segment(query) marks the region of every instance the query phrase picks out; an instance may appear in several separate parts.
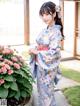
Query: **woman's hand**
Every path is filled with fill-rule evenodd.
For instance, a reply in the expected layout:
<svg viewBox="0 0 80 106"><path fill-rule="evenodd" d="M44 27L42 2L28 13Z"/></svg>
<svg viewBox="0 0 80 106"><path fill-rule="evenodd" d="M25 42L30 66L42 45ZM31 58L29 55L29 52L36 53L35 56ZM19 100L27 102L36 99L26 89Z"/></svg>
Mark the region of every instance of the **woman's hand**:
<svg viewBox="0 0 80 106"><path fill-rule="evenodd" d="M34 54L36 55L40 52L38 50L34 49L30 49L29 52L29 54Z"/></svg>

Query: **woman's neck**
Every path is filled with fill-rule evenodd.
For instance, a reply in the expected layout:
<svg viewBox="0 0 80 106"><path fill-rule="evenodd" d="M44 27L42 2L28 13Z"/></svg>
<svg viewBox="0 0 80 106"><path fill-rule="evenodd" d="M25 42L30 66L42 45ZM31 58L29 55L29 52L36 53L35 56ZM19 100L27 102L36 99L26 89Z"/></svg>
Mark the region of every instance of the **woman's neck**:
<svg viewBox="0 0 80 106"><path fill-rule="evenodd" d="M49 27L53 27L51 26L55 25L55 21L53 21L47 26Z"/></svg>
<svg viewBox="0 0 80 106"><path fill-rule="evenodd" d="M54 21L50 23L47 28L49 28L55 25L55 21Z"/></svg>

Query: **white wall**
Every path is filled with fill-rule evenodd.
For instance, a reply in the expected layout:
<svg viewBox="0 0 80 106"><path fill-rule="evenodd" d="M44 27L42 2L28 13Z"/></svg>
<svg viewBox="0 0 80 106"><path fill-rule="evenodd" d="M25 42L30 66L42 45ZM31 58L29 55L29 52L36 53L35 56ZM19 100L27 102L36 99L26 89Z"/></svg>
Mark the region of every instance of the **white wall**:
<svg viewBox="0 0 80 106"><path fill-rule="evenodd" d="M74 11L75 7L74 9L75 5L74 7L74 2L72 1L64 1L64 33L65 37L64 44L64 50L69 51L67 52L73 53L74 43L74 21L75 23L74 18L75 18Z"/></svg>
<svg viewBox="0 0 80 106"><path fill-rule="evenodd" d="M24 43L24 4L23 0L1 0L0 3L0 44L3 45L13 45L20 44Z"/></svg>

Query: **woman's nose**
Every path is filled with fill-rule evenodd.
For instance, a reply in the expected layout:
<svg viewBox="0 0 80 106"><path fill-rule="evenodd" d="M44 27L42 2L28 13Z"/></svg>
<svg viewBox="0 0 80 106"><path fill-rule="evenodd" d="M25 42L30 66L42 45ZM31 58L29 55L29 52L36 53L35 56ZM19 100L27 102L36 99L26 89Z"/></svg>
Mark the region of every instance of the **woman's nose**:
<svg viewBox="0 0 80 106"><path fill-rule="evenodd" d="M43 19L45 20L46 19L46 15L43 15Z"/></svg>

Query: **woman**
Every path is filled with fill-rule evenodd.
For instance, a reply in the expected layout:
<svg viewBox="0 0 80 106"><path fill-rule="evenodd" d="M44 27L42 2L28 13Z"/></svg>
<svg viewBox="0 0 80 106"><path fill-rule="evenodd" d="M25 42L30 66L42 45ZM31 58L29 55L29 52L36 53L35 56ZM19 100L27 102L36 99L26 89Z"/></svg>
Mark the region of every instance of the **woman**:
<svg viewBox="0 0 80 106"><path fill-rule="evenodd" d="M34 75L36 75L37 79L37 85L39 97L38 105L41 106L56 106L55 100L54 97L54 80L57 81L56 78L57 73L60 72L59 66L60 62L60 56L61 58L60 51L60 43L63 38L63 27L61 22L60 13L58 16L59 11L57 11L56 6L53 2L45 2L41 7L39 13L39 14L43 21L44 22L47 24L47 28L43 29L38 36L36 40L37 44L35 47L35 48L30 49L29 52L31 56L31 60L30 65L32 66L33 64L33 67L31 67L32 70Z"/></svg>

